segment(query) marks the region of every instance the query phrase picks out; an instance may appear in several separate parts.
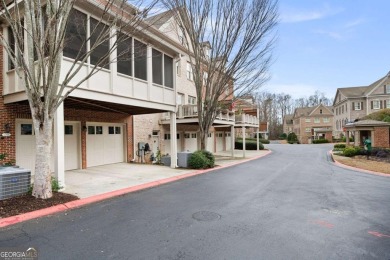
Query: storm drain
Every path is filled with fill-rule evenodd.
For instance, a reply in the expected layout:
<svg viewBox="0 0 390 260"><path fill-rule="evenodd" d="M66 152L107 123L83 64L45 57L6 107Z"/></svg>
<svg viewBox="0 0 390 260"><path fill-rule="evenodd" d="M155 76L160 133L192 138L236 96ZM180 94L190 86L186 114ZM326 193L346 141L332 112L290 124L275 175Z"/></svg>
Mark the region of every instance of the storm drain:
<svg viewBox="0 0 390 260"><path fill-rule="evenodd" d="M192 216L192 218L198 221L210 221L219 220L221 217L222 216L214 212L206 211L201 211L194 213Z"/></svg>

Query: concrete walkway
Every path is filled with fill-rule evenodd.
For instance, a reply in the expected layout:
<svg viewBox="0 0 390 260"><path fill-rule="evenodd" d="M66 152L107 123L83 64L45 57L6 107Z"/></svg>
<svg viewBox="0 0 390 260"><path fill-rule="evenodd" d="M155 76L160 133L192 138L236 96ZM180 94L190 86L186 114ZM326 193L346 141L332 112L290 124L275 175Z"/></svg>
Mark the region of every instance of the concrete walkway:
<svg viewBox="0 0 390 260"><path fill-rule="evenodd" d="M196 170L182 168L172 169L166 166L146 164L128 163L119 163L115 164L93 167L87 169L79 170L67 171L65 176L66 184L65 193L73 194L81 198L86 198L97 195L143 184L192 173ZM245 151L245 159L241 150L235 150L234 158L231 157L231 151L223 152L219 152L215 154L216 160L216 165L221 166L226 166L237 163L266 154L268 150L256 151Z"/></svg>

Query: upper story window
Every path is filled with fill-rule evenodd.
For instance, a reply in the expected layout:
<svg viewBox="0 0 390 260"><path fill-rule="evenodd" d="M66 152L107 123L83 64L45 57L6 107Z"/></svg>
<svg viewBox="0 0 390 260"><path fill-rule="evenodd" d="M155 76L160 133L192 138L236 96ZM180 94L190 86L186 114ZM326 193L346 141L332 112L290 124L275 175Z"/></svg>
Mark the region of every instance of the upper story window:
<svg viewBox="0 0 390 260"><path fill-rule="evenodd" d="M316 117L315 119L314 117L314 123L320 123L320 118Z"/></svg>
<svg viewBox="0 0 390 260"><path fill-rule="evenodd" d="M311 132L311 128L309 127L310 128L305 128L305 132Z"/></svg>
<svg viewBox="0 0 390 260"><path fill-rule="evenodd" d="M163 81L163 66L162 68L163 57L162 53L154 49L152 51L152 72L153 83L155 83L161 85L162 85Z"/></svg>
<svg viewBox="0 0 390 260"><path fill-rule="evenodd" d="M136 40L134 40L134 75L135 77L143 80L147 80L147 48L146 44L143 43Z"/></svg>
<svg viewBox="0 0 390 260"><path fill-rule="evenodd" d="M348 106L346 102L345 106L345 110L347 113L348 109Z"/></svg>
<svg viewBox="0 0 390 260"><path fill-rule="evenodd" d="M82 59L85 55L87 51L86 41L87 37L87 15L77 10L72 9L69 15L65 33L65 39L64 41L63 56L78 60Z"/></svg>
<svg viewBox="0 0 390 260"><path fill-rule="evenodd" d="M390 94L390 84L386 84L388 85L385 85L385 92L386 94Z"/></svg>
<svg viewBox="0 0 390 260"><path fill-rule="evenodd" d="M344 114L344 106L342 106L341 109L341 113Z"/></svg>
<svg viewBox="0 0 390 260"><path fill-rule="evenodd" d="M184 105L184 94L180 93L177 93L177 104L180 105Z"/></svg>
<svg viewBox="0 0 390 260"><path fill-rule="evenodd" d="M323 110L321 108L320 110L320 114L323 114Z"/></svg>
<svg viewBox="0 0 390 260"><path fill-rule="evenodd" d="M187 73L187 79L193 81L193 71L192 66L190 62L187 62L186 73L187 71L186 75Z"/></svg>
<svg viewBox="0 0 390 260"><path fill-rule="evenodd" d="M330 119L328 117L324 117L323 120L324 123L326 123L330 122Z"/></svg>
<svg viewBox="0 0 390 260"><path fill-rule="evenodd" d="M362 102L354 102L354 110L362 110L361 103Z"/></svg>
<svg viewBox="0 0 390 260"><path fill-rule="evenodd" d="M109 34L110 32L108 26L107 26L95 19L90 18L90 47L91 51L90 58L90 64L109 69L110 65L109 54L110 45L109 40Z"/></svg>
<svg viewBox="0 0 390 260"><path fill-rule="evenodd" d="M380 109L380 101L378 100L373 100L372 103L372 108L375 109Z"/></svg>
<svg viewBox="0 0 390 260"><path fill-rule="evenodd" d="M127 75L132 76L132 38L129 37L122 33L119 33L118 36L117 57L117 72L120 73Z"/></svg>
<svg viewBox="0 0 390 260"><path fill-rule="evenodd" d="M196 103L196 97L190 96L189 94L188 99L188 104L192 104L195 105Z"/></svg>
<svg viewBox="0 0 390 260"><path fill-rule="evenodd" d="M311 118L306 118L305 121L306 123L310 123L311 122Z"/></svg>
<svg viewBox="0 0 390 260"><path fill-rule="evenodd" d="M384 107L386 108L390 108L390 99L386 100L384 102Z"/></svg>
<svg viewBox="0 0 390 260"><path fill-rule="evenodd" d="M167 87L173 88L173 80L174 82L173 75L173 58L170 57L164 54L164 85Z"/></svg>
<svg viewBox="0 0 390 260"><path fill-rule="evenodd" d="M176 61L176 75L180 77L181 75L180 68L181 70L180 61Z"/></svg>

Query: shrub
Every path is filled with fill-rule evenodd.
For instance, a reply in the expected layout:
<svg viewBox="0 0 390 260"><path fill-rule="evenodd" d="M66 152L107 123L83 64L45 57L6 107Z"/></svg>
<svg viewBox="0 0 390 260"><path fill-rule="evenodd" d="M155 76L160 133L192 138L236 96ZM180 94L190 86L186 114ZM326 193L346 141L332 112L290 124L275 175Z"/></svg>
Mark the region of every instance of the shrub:
<svg viewBox="0 0 390 260"><path fill-rule="evenodd" d="M318 140L313 140L312 143L315 144L329 143L329 140L325 139L316 139Z"/></svg>
<svg viewBox="0 0 390 260"><path fill-rule="evenodd" d="M336 144L335 143L334 148L338 149L342 149L346 148L346 144L343 144L339 143L341 144Z"/></svg>
<svg viewBox="0 0 390 260"><path fill-rule="evenodd" d="M363 155L365 154L365 150L361 149L363 148L350 146L348 147L346 147L343 151L343 155L347 157L352 157L356 155Z"/></svg>
<svg viewBox="0 0 390 260"><path fill-rule="evenodd" d="M298 141L297 135L293 132L292 132L290 133L289 133L287 137L287 141L290 143L297 143Z"/></svg>
<svg viewBox="0 0 390 260"><path fill-rule="evenodd" d="M246 140L245 150L257 150L257 146L256 141ZM243 148L243 141L241 140L237 140L235 143L235 149L242 150ZM259 150L263 150L264 149L264 145L260 142L259 143Z"/></svg>
<svg viewBox="0 0 390 260"><path fill-rule="evenodd" d="M341 138L343 139L340 141L345 142L346 142L346 137L345 136ZM352 138L351 136L349 139L350 142L353 142L354 140L353 136Z"/></svg>
<svg viewBox="0 0 390 260"><path fill-rule="evenodd" d="M204 156L208 159L208 168L213 168L215 165L215 159L214 155L210 152L206 150L203 150L201 151Z"/></svg>
<svg viewBox="0 0 390 260"><path fill-rule="evenodd" d="M261 133L258 133L259 134L259 138L262 139L263 138ZM255 140L257 138L257 134L256 132L254 135Z"/></svg>
<svg viewBox="0 0 390 260"><path fill-rule="evenodd" d="M285 133L281 134L279 137L279 139L284 140L288 139L287 138L287 134Z"/></svg>
<svg viewBox="0 0 390 260"><path fill-rule="evenodd" d="M190 168L195 169L202 169L207 168L210 163L209 161L202 151L197 151L193 153L189 159L188 163Z"/></svg>

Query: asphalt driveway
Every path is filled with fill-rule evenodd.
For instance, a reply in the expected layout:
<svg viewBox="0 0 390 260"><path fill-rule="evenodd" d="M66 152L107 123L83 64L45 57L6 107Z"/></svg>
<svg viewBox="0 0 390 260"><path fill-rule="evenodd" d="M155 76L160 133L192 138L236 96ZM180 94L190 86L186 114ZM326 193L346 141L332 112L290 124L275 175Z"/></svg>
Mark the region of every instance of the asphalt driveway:
<svg viewBox="0 0 390 260"><path fill-rule="evenodd" d="M352 171L334 166L327 154L332 145L285 145L275 144L267 146L274 151L271 155L239 165L131 194L52 216L26 222L1 230L0 248L20 246L37 248L41 259L390 259L390 178Z"/></svg>

